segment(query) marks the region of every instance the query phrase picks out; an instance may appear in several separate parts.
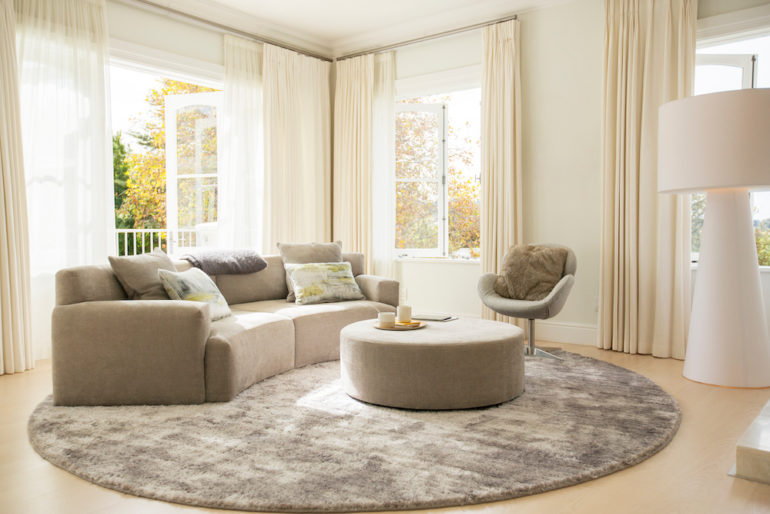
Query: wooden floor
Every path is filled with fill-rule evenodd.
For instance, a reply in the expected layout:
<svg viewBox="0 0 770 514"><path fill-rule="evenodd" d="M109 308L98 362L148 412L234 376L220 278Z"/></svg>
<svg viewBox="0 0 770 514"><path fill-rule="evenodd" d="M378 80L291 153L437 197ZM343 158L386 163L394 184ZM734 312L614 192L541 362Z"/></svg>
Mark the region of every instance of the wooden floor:
<svg viewBox="0 0 770 514"><path fill-rule="evenodd" d="M652 379L677 399L683 412L682 424L673 441L658 454L636 466L584 484L519 499L470 507L439 510L493 513L512 512L523 513L770 513L770 486L730 477L726 474L734 463L735 442L770 397L770 390L734 390L693 383L681 377L682 361L620 354L590 347L564 344L560 346L567 350L604 360L638 372ZM51 392L50 362L42 361L34 370L21 374L0 376L0 513L46 514L87 513L119 513L217 512L133 497L95 486L47 463L30 448L26 433L26 422L35 405Z"/></svg>

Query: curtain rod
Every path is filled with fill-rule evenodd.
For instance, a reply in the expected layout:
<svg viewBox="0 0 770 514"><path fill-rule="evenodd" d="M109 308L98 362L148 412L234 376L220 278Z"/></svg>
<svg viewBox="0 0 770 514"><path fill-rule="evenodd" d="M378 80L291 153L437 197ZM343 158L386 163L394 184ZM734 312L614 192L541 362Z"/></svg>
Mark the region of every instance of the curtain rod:
<svg viewBox="0 0 770 514"><path fill-rule="evenodd" d="M259 42L277 46L304 55L328 62L332 62L331 58L327 57L265 37L237 29L181 11L162 5L157 4L148 0L122 0L126 3L142 4L148 8L163 11L171 17L195 22L207 26L213 27L222 32L228 33L239 36Z"/></svg>
<svg viewBox="0 0 770 514"><path fill-rule="evenodd" d="M435 39L460 33L500 23L517 19L518 15L509 15L505 17L445 31L412 39L405 41L367 50L357 52L341 56L334 60L338 61L373 53L379 53L391 50L405 46Z"/></svg>

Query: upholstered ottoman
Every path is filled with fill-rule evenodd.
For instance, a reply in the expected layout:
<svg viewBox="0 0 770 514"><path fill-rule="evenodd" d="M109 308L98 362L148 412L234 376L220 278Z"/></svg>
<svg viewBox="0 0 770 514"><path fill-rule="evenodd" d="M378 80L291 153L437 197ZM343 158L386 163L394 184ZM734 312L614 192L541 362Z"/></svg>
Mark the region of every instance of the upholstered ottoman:
<svg viewBox="0 0 770 514"><path fill-rule="evenodd" d="M476 319L460 319L449 322L431 322L423 329L408 331L387 331L374 328L375 320L366 320L347 325L340 333L341 372L344 389L351 397L370 403L387 406L412 409L438 410L471 408L498 404L515 398L524 391L524 364L523 331L512 325L499 322Z"/></svg>

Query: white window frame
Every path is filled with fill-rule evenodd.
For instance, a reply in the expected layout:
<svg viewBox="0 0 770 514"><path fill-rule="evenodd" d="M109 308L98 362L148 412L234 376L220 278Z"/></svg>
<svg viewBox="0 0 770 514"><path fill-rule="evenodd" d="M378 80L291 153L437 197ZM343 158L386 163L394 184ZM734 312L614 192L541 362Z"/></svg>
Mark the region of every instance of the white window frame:
<svg viewBox="0 0 770 514"><path fill-rule="evenodd" d="M698 66L708 66L712 65L738 68L742 70L741 81L742 79L741 89L747 89L756 87L756 55L748 54L696 54L696 70Z"/></svg>
<svg viewBox="0 0 770 514"><path fill-rule="evenodd" d="M221 187L221 150L223 91L173 95L167 95L165 102L165 121L166 199L167 227L174 234L178 234L180 229L178 225L178 184L180 179L189 178L196 178L201 179L213 177L217 179L217 206L219 202ZM176 114L180 109L194 105L205 105L216 108L217 154L217 173L207 173L179 174L176 148L177 140ZM197 230L197 227L183 227L183 231ZM214 229L216 225L212 223L210 228Z"/></svg>
<svg viewBox="0 0 770 514"><path fill-rule="evenodd" d="M445 104L411 104L397 103L395 107L396 116L402 112L429 112L438 116L440 134L438 163L441 176L431 179L400 179L395 176L395 183L396 189L400 182L422 182L438 184L437 214L438 218L438 246L434 248L394 248L396 257L446 257L448 253L448 202L447 179L448 157L446 149L447 139L447 120ZM396 218L393 221L395 227Z"/></svg>

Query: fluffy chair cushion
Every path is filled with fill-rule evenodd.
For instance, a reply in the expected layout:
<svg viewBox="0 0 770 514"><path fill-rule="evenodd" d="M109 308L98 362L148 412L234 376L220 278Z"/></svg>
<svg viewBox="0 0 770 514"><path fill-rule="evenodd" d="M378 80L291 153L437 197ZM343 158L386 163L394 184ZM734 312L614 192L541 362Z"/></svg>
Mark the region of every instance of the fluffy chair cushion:
<svg viewBox="0 0 770 514"><path fill-rule="evenodd" d="M518 245L510 248L504 259L503 265L494 287L496 293L505 297L519 300L536 301L545 298L562 277L565 263L568 253L566 249L532 245Z"/></svg>

